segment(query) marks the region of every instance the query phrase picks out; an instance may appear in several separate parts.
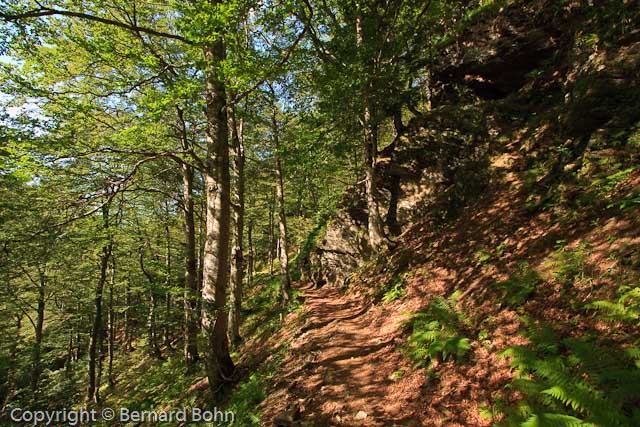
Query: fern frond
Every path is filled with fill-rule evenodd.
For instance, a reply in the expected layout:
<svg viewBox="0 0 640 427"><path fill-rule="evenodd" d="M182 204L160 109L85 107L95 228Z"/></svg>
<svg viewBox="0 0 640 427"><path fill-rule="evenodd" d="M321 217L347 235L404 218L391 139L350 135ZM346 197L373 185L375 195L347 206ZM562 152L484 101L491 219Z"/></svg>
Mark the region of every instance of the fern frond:
<svg viewBox="0 0 640 427"><path fill-rule="evenodd" d="M535 414L520 425L523 427L586 427L593 425L586 423L579 419L568 415L549 413L543 413L541 414Z"/></svg>

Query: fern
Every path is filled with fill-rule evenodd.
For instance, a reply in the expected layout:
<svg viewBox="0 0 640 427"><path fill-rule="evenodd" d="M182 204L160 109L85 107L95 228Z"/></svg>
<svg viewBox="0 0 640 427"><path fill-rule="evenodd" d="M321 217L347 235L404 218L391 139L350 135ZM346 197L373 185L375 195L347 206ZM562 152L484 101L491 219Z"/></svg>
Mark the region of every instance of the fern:
<svg viewBox="0 0 640 427"><path fill-rule="evenodd" d="M597 311L603 320L612 321L620 321L640 325L640 287L621 286L618 290L620 296L616 301L602 300L593 301L585 306L585 308Z"/></svg>
<svg viewBox="0 0 640 427"><path fill-rule="evenodd" d="M590 427L594 424L586 423L579 419L568 415L544 413L540 414L535 414L520 425L523 427Z"/></svg>
<svg viewBox="0 0 640 427"><path fill-rule="evenodd" d="M470 322L466 315L454 307L460 294L456 292L447 299L438 296L432 301L424 312L414 314L410 320L412 332L408 340L409 356L415 361L418 366L428 366L432 361L440 358L444 360L451 358L458 360L462 359L471 348L470 340L461 334L461 331L467 328Z"/></svg>
<svg viewBox="0 0 640 427"><path fill-rule="evenodd" d="M555 268L553 276L556 281L564 285L570 285L575 281L584 279L586 275L587 266L586 262L588 254L589 248L588 244L584 243L579 244L575 250L571 250L565 247L562 241L557 247L553 255Z"/></svg>
<svg viewBox="0 0 640 427"><path fill-rule="evenodd" d="M504 281L496 283L496 287L504 292L504 300L507 305L512 306L517 306L523 304L531 295L542 281L542 279L536 271L530 268L526 262L519 263L519 272L508 279Z"/></svg>
<svg viewBox="0 0 640 427"><path fill-rule="evenodd" d="M511 387L522 392L525 398L515 409L508 411L504 425L519 425L523 427L540 426L565 426L630 427L638 425L636 421L640 416L637 403L640 398L640 371L635 363L639 351L608 346L599 346L581 339L560 339L549 325L537 325L526 319L527 328L525 335L532 341L530 346L516 346L506 349L501 355L511 357L511 367L517 371Z"/></svg>

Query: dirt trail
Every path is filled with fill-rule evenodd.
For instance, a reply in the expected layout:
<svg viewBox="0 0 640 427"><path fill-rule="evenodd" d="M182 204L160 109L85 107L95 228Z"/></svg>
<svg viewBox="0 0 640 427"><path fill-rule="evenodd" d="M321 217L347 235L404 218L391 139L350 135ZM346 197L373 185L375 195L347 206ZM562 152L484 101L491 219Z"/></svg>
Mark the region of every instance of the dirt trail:
<svg viewBox="0 0 640 427"><path fill-rule="evenodd" d="M292 423L283 422L282 425L312 426L408 426L419 425L415 412L420 395L421 375L416 376L415 382L405 376L399 384L397 380L401 372L407 372L406 361L396 349L396 338L399 334L404 316L385 316L378 307L365 305L356 298L342 295L334 287L326 286L320 289L304 288L306 324L292 343L290 354L284 362L283 377L265 403L265 421L289 415L296 420ZM283 407L285 401L289 410L285 411Z"/></svg>

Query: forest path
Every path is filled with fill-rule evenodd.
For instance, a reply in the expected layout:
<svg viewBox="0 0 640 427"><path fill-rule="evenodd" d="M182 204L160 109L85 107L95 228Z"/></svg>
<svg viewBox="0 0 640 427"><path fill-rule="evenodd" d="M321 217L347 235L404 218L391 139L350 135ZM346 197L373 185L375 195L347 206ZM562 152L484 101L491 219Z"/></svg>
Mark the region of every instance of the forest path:
<svg viewBox="0 0 640 427"><path fill-rule="evenodd" d="M305 324L291 344L290 353L283 363L283 377L267 400L265 407L266 420L275 419L274 425L315 426L415 426L413 409L420 393L420 381L413 382L414 386L396 383L401 367L407 363L395 347L404 316L387 316L374 306L366 305L356 297L343 295L336 289L328 285L318 289L307 286L303 287ZM273 408L269 405L281 406L283 402L287 402L288 410L269 416Z"/></svg>

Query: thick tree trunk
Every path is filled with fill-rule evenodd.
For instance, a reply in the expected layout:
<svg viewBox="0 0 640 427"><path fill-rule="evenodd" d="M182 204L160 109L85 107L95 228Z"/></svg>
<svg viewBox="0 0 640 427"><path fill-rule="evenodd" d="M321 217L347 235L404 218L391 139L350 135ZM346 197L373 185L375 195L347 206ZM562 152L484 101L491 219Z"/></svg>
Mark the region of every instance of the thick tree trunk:
<svg viewBox="0 0 640 427"><path fill-rule="evenodd" d="M281 304L284 308L288 305L290 297L291 283L289 271L288 245L287 238L287 233L286 216L284 202L284 192L283 177L281 161L279 154L276 154L276 177L277 181L276 185L277 191L279 222L279 246L280 248L279 255L281 278Z"/></svg>
<svg viewBox="0 0 640 427"><path fill-rule="evenodd" d="M278 254L280 263L281 283L281 303L282 307L287 307L290 297L291 283L289 271L288 244L284 191L284 184L283 171L280 151L279 128L277 120L277 112L274 99L274 104L272 110L271 125L272 123L272 134L275 151L276 192L276 199L278 212L279 244L279 249Z"/></svg>
<svg viewBox="0 0 640 427"><path fill-rule="evenodd" d="M243 245L245 196L244 197L245 186L244 167L245 161L244 148L242 132L243 122L237 123L234 108L230 108L228 111L232 145L234 154L233 159L233 170L234 186L233 191L234 233L231 257L231 274L230 307L228 323L228 337L231 343L238 344L241 340L239 329L241 320L242 288L244 272Z"/></svg>
<svg viewBox="0 0 640 427"><path fill-rule="evenodd" d="M94 301L94 316L92 330L89 345L88 380L87 393L87 399L98 403L96 368L98 361L99 353L99 346L102 341L103 332L102 301L104 285L106 280L108 267L112 249L112 243L110 238L103 248L100 260L100 275L95 288ZM103 223L104 229L109 233L109 205L106 203L102 209Z"/></svg>
<svg viewBox="0 0 640 427"><path fill-rule="evenodd" d="M217 73L217 65L225 59L225 48L223 40L219 39L204 45L204 59L209 65L205 73L205 92L207 127L205 134L207 146L207 168L205 172L206 214L206 235L204 256L202 293L203 311L202 325L207 342L206 357L206 370L212 395L218 396L225 382L229 381L236 368L230 356L227 335L227 325L226 296L229 274L230 198L230 184L228 134L226 95L224 81ZM211 0L214 6L218 4L218 0Z"/></svg>
<svg viewBox="0 0 640 427"><path fill-rule="evenodd" d="M376 167L378 144L378 127L373 117L374 109L373 103L371 97L371 84L369 81L364 88L364 109L362 118L365 158L365 181L367 201L368 225L368 231L369 243L373 250L377 252L385 241L385 236L377 199L377 178ZM364 45L364 34L361 16L356 16L356 39L358 46Z"/></svg>
<svg viewBox="0 0 640 427"><path fill-rule="evenodd" d="M101 340L99 344L97 365L96 380L95 393L94 398L95 404L101 401L100 389L102 384L103 368L105 355L104 342L104 338L105 334L103 332L100 338Z"/></svg>
<svg viewBox="0 0 640 427"><path fill-rule="evenodd" d="M34 343L32 355L31 389L35 395L37 394L39 381L42 370L41 361L41 349L43 336L46 295L46 285L47 279L44 271L39 269L39 280L37 304L37 315L35 324L34 339Z"/></svg>
<svg viewBox="0 0 640 427"><path fill-rule="evenodd" d="M184 219L185 253L184 298L183 304L184 314L184 352L187 368L190 372L199 359L197 341L197 337L199 329L198 294L198 287L197 280L198 274L195 217L195 208L193 194L193 188L194 176L192 167L187 163L181 163ZM183 117L183 111L177 106L177 126L182 148L187 151L190 147L187 135L186 124Z"/></svg>

